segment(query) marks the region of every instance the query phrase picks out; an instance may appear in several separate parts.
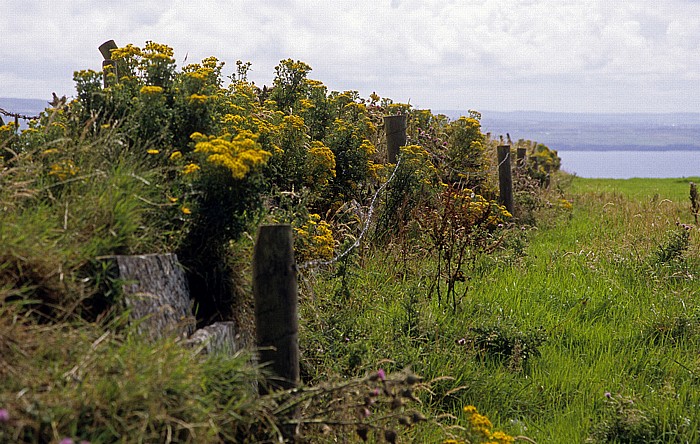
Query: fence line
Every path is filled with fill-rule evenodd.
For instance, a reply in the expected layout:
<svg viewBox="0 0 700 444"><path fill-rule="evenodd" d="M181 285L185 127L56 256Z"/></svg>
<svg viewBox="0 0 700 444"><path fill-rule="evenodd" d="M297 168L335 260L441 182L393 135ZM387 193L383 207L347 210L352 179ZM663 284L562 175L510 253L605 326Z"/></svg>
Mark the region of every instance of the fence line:
<svg viewBox="0 0 700 444"><path fill-rule="evenodd" d="M12 117L16 119L31 120L36 120L40 118L39 116L32 116L15 113L10 112L2 108L0 108L0 114L2 114L8 117Z"/></svg>
<svg viewBox="0 0 700 444"><path fill-rule="evenodd" d="M400 156L395 167L390 176L376 191L373 196L362 231L353 244L344 251L333 258L329 260L314 260L308 261L300 265L297 265L297 269L301 270L306 268L330 265L342 259L349 254L352 250L358 246L367 232L375 209L378 196L394 178L402 159Z"/></svg>
<svg viewBox="0 0 700 444"><path fill-rule="evenodd" d="M393 179L402 160L400 156L398 161L388 180L379 187L373 196L363 228L360 234L353 244L344 251L331 259L327 260L320 259L307 261L297 266L297 270L301 270L312 267L327 266L335 263L347 256L352 250L359 246L363 238L368 230L371 219L376 206L377 197ZM471 175L487 175L497 173L505 162L510 160L510 156L507 156L495 166L489 169L481 171L467 172L461 171L446 165L446 167L454 172L467 177ZM440 159L440 157L423 146L423 149L436 159Z"/></svg>

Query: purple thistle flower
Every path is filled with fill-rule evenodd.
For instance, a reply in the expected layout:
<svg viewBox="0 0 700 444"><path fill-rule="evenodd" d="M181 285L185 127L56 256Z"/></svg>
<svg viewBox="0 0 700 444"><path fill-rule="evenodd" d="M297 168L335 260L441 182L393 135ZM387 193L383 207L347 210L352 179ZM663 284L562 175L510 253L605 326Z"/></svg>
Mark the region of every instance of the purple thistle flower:
<svg viewBox="0 0 700 444"><path fill-rule="evenodd" d="M612 397L611 393L609 392L605 392L604 396L609 399L613 398Z"/></svg>
<svg viewBox="0 0 700 444"><path fill-rule="evenodd" d="M74 443L73 439L66 437L67 438L63 438L59 443L60 444L74 444Z"/></svg>
<svg viewBox="0 0 700 444"><path fill-rule="evenodd" d="M10 418L9 412L7 409L3 408L1 409L0 410L0 423L4 422L8 422Z"/></svg>
<svg viewBox="0 0 700 444"><path fill-rule="evenodd" d="M384 370L380 368L377 372L377 376L379 380L384 381L386 380L386 375Z"/></svg>

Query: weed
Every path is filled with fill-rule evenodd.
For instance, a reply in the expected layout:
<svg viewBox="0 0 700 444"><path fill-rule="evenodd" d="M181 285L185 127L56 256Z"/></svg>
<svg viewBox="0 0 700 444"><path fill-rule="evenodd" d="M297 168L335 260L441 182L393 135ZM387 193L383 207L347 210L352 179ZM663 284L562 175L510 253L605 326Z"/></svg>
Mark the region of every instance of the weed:
<svg viewBox="0 0 700 444"><path fill-rule="evenodd" d="M662 443L660 431L656 430L654 422L647 412L640 407L635 399L621 395L616 395L606 392L606 415L595 422L586 443L607 443L622 442L634 444Z"/></svg>
<svg viewBox="0 0 700 444"><path fill-rule="evenodd" d="M690 237L689 229L681 226L677 229L668 231L664 240L653 253L651 257L652 264L666 264L673 261L678 261L682 260L684 253L688 250Z"/></svg>
<svg viewBox="0 0 700 444"><path fill-rule="evenodd" d="M500 362L505 362L510 370L517 371L522 371L526 369L531 359L541 355L539 348L546 340L547 336L542 327L525 331L503 323L496 324L498 325L479 327L471 327L466 336L458 340L458 344L464 346L482 356Z"/></svg>
<svg viewBox="0 0 700 444"><path fill-rule="evenodd" d="M690 182L690 190L691 212L695 220L695 224L698 225L698 218L700 211L700 199L698 195L697 186L694 182Z"/></svg>

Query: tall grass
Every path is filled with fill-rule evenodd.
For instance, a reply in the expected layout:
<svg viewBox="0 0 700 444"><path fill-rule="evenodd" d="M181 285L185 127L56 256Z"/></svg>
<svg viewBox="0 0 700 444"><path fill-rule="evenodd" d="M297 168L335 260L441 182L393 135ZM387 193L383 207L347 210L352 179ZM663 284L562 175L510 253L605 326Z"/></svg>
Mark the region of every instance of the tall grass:
<svg viewBox="0 0 700 444"><path fill-rule="evenodd" d="M428 379L450 376L436 383L424 401L437 414L454 414L464 405L475 404L503 429L514 435L526 435L540 442L695 442L700 428L697 347L700 340L700 307L697 302L700 243L697 228L687 229L677 223L691 223L687 182L674 180L602 181L574 178L566 193L575 201L571 218L559 218L544 228L527 230L528 245L525 256L514 262L505 255L486 257L462 285L469 286L456 312L429 295L429 279L434 265L428 257L405 264L383 249L354 259L363 265L344 276L349 293L339 292L340 278L328 273L317 273L313 287L304 293L302 348L308 366L306 375L312 382L329 373L360 374L384 359L397 368L408 366Z"/></svg>

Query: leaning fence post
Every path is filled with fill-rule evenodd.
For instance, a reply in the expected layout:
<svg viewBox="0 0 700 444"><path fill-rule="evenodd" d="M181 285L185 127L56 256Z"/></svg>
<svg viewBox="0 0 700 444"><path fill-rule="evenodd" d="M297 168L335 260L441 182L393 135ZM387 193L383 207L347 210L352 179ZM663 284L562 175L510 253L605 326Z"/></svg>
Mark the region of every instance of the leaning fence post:
<svg viewBox="0 0 700 444"><path fill-rule="evenodd" d="M104 59L102 63L103 77L103 86L106 88L111 85L118 82L118 73L116 61L111 58L111 51L118 48L114 40L109 40L98 47ZM111 76L115 76L113 81Z"/></svg>
<svg viewBox="0 0 700 444"><path fill-rule="evenodd" d="M257 341L261 363L270 363L270 367L279 380L273 382L272 387L288 389L298 385L300 375L299 364L298 329L298 300L296 270L294 259L292 230L291 225L264 225L260 227L254 250L253 279ZM261 385L261 391L266 390Z"/></svg>
<svg viewBox="0 0 700 444"><path fill-rule="evenodd" d="M513 214L514 208L512 179L510 153L510 145L501 145L497 147L499 179L500 201L512 215Z"/></svg>
<svg viewBox="0 0 700 444"><path fill-rule="evenodd" d="M406 115L395 115L393 116L385 116L384 119L388 157L388 162L393 164L397 163L399 151L401 146L405 146L407 142L406 129L407 125L406 120Z"/></svg>

